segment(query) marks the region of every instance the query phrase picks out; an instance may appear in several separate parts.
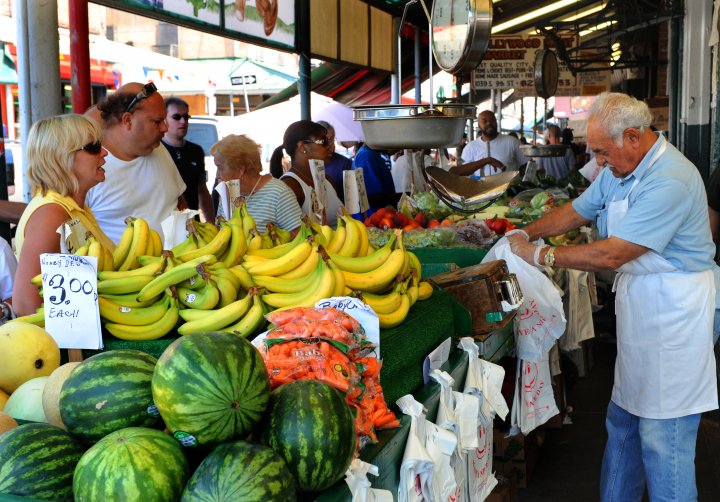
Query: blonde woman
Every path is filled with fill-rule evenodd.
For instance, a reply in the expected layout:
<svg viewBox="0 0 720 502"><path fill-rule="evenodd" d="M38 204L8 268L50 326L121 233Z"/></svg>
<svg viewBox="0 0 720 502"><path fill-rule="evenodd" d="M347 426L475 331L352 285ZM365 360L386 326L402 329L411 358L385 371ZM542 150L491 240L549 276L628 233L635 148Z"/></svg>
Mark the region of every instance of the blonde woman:
<svg viewBox="0 0 720 502"><path fill-rule="evenodd" d="M102 132L94 122L82 115L70 114L41 119L32 126L27 139L27 178L33 198L21 216L15 238L16 254L19 260L13 292L13 306L17 316L33 314L42 302L36 287L30 283L30 279L40 273L40 255L44 253L60 253L60 239L57 229L69 219L76 219L104 246L111 250L115 248L114 244L101 230L93 214L85 204L85 198L88 190L105 179L104 163L107 152L101 145Z"/></svg>
<svg viewBox="0 0 720 502"><path fill-rule="evenodd" d="M245 135L230 135L225 137L210 148L210 152L213 156L217 170L217 178L222 181L227 181L237 179L240 183L240 195L244 197L250 214L254 219L259 230L264 231L267 224L271 222L283 229L293 231L300 226L302 214L299 204L292 190L284 183L267 174L261 174L262 168L259 145Z"/></svg>

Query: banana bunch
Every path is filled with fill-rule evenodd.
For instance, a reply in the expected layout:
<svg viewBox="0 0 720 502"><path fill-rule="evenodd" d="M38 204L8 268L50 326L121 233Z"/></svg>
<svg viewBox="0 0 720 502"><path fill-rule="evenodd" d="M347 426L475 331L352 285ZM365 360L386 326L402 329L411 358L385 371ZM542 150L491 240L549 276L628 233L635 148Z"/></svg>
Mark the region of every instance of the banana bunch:
<svg viewBox="0 0 720 502"><path fill-rule="evenodd" d="M93 256L97 258L97 271L113 270L113 253L104 246L91 235L87 240L84 245L77 249L75 254L79 256Z"/></svg>
<svg viewBox="0 0 720 502"><path fill-rule="evenodd" d="M257 288L251 288L243 297L234 301L215 310L206 310L188 309L180 311L180 317L185 321L178 329L179 335L186 335L198 332L209 331L224 331L234 333L240 336L246 337L257 332L264 324L264 307Z"/></svg>
<svg viewBox="0 0 720 502"><path fill-rule="evenodd" d="M112 270L119 271L125 271L140 267L137 258L142 255L159 257L163 250L163 245L160 236L157 231L150 229L146 221L141 218L129 217L125 220L127 225L116 248L112 254L113 264Z"/></svg>
<svg viewBox="0 0 720 502"><path fill-rule="evenodd" d="M124 340L142 341L153 340L163 337L172 331L178 323L179 317L179 304L172 291L169 289L161 295L160 299L145 307L127 307L119 304L101 295L98 299L101 318L105 321L104 325L106 330L114 336Z"/></svg>

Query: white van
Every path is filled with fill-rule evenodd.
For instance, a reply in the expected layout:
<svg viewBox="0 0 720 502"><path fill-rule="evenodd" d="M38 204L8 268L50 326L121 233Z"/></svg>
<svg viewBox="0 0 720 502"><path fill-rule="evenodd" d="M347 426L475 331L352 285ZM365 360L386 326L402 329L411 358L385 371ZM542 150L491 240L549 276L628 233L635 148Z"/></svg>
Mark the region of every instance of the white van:
<svg viewBox="0 0 720 502"><path fill-rule="evenodd" d="M189 123L188 132L185 138L188 141L198 144L203 148L205 155L205 168L207 175L207 182L208 190L212 193L216 172L216 168L213 157L210 153L210 147L224 137L235 132L231 129L232 123L232 117L212 116L191 116Z"/></svg>

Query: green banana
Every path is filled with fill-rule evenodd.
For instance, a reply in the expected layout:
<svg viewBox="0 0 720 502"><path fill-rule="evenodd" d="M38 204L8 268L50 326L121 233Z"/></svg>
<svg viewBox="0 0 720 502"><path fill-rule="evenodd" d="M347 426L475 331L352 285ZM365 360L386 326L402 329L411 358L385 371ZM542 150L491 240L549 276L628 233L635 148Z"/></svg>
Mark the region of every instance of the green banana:
<svg viewBox="0 0 720 502"><path fill-rule="evenodd" d="M295 237L291 242L267 249L264 248L255 250L248 252L248 256L256 256L268 259L276 259L282 257L295 247L307 239L310 233L306 225L302 222L300 229Z"/></svg>
<svg viewBox="0 0 720 502"><path fill-rule="evenodd" d="M235 275L238 279L242 288L248 290L255 285L251 275L247 271L241 264L239 264L227 269Z"/></svg>
<svg viewBox="0 0 720 502"><path fill-rule="evenodd" d="M102 271L97 274L100 281L112 279L119 279L136 276L154 276L163 271L165 264L163 257L159 259L139 268L126 271Z"/></svg>
<svg viewBox="0 0 720 502"><path fill-rule="evenodd" d="M102 294L98 297L102 297L113 303L123 307L134 308L141 308L148 307L158 302L161 298L158 296L142 302L137 302L137 292L133 292L126 294Z"/></svg>
<svg viewBox="0 0 720 502"><path fill-rule="evenodd" d="M213 315L207 316L192 321L188 321L177 329L179 335L187 335L193 333L207 331L215 331L236 322L247 313L253 304L253 295L248 294L243 299L235 301L217 310L213 311Z"/></svg>
<svg viewBox="0 0 720 502"><path fill-rule="evenodd" d="M220 295L220 299L218 303L219 308L222 308L236 301L238 296L238 290L230 280L221 276L217 276L212 279L215 283Z"/></svg>
<svg viewBox="0 0 720 502"><path fill-rule="evenodd" d="M132 308L115 304L109 300L100 296L98 298L98 304L101 317L109 322L131 326L145 326L158 321L166 314L169 307L170 298L166 294L162 300L148 307Z"/></svg>
<svg viewBox="0 0 720 502"><path fill-rule="evenodd" d="M155 278L141 289L138 295L138 300L142 301L159 295L172 285L176 285L192 277L197 274L196 266L206 263L211 264L215 262L216 258L212 255L206 255L189 261L181 265L174 266L159 276Z"/></svg>
<svg viewBox="0 0 720 502"><path fill-rule="evenodd" d="M216 310L207 310L187 309L183 309L178 313L182 319L186 321L193 321L203 319L208 316L211 316L215 314Z"/></svg>
<svg viewBox="0 0 720 502"><path fill-rule="evenodd" d="M133 276L116 279L111 279L98 281L97 288L99 294L104 295L124 294L135 293L142 290L146 286L151 283L156 277L147 275L145 276ZM143 298L144 299L152 298L159 296L160 292Z"/></svg>
<svg viewBox="0 0 720 502"><path fill-rule="evenodd" d="M154 340L162 337L171 332L177 324L179 319L179 312L178 301L172 297L169 303L169 307L161 319L154 323L142 326L130 326L122 324L112 323L106 323L105 328L114 336L123 340L142 341Z"/></svg>
<svg viewBox="0 0 720 502"><path fill-rule="evenodd" d="M144 267L153 263L162 262L166 259L166 256L161 255L159 256L141 255L136 258L140 267Z"/></svg>
<svg viewBox="0 0 720 502"><path fill-rule="evenodd" d="M214 308L218 303L220 299L220 293L214 282L210 279L203 288L196 290L192 290L180 287L177 288L177 291L179 302L188 308L202 310L209 310Z"/></svg>
<svg viewBox="0 0 720 502"><path fill-rule="evenodd" d="M241 281L238 277L221 262L217 262L211 266L206 267L207 271L212 275L210 276L224 277L232 283L236 290L243 289L250 289L248 288L243 288Z"/></svg>

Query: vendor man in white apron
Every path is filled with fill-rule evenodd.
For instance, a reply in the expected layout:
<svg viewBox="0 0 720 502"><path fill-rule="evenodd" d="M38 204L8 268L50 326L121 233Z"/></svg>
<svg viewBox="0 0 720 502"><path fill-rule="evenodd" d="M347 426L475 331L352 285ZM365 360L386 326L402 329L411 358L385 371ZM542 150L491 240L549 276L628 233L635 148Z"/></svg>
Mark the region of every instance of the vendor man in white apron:
<svg viewBox="0 0 720 502"><path fill-rule="evenodd" d="M615 283L617 326L617 356L613 391L606 418L608 437L601 472L601 501L641 500L646 482L651 500L692 501L697 499L694 463L700 413L718 408L717 388L712 343L712 329L716 295L712 272L714 249L709 226L706 195L699 172L693 164L663 138L649 129L652 117L645 103L620 93L602 93L589 108L587 142L603 169L593 184L573 203L564 205L509 237L513 251L529 263L593 271L613 269L618 272ZM556 235L595 221L602 239L590 244L557 248L532 244L538 238Z"/></svg>

